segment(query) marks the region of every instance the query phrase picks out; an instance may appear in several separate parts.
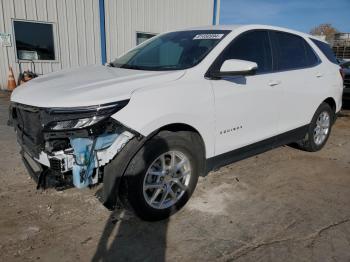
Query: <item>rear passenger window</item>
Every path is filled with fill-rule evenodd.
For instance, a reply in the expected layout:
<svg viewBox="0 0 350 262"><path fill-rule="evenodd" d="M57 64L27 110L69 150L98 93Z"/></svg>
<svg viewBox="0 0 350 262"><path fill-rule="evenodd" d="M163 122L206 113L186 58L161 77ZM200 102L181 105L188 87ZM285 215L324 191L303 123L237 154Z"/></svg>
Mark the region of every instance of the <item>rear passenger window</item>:
<svg viewBox="0 0 350 262"><path fill-rule="evenodd" d="M285 70L289 70L308 67L312 66L318 63L318 58L312 49L308 44L302 37L295 35L287 33L279 32L273 32L273 37L275 45L275 57L274 59L276 70L280 71Z"/></svg>
<svg viewBox="0 0 350 262"><path fill-rule="evenodd" d="M319 58L318 57L315 53L311 47L307 42L303 40L304 42L305 50L307 58L308 64L307 62L308 66L312 66L315 65L320 62Z"/></svg>
<svg viewBox="0 0 350 262"><path fill-rule="evenodd" d="M253 62L256 62L258 66L257 73L263 73L272 71L272 60L271 49L269 41L268 33L265 31L249 31L251 32L244 33L233 41L230 45L226 48L221 57L221 65L225 60L232 59L236 59L245 60Z"/></svg>
<svg viewBox="0 0 350 262"><path fill-rule="evenodd" d="M334 53L330 46L328 44L318 40L312 39L311 39L315 44L322 52L325 55L329 61L335 64L338 64L338 61L337 61Z"/></svg>

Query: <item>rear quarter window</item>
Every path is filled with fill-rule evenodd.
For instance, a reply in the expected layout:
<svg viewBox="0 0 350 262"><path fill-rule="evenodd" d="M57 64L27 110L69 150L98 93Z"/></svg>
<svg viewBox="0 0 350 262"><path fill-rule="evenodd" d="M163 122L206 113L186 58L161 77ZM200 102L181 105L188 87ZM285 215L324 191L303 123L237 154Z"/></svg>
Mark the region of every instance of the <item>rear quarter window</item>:
<svg viewBox="0 0 350 262"><path fill-rule="evenodd" d="M279 71L296 69L310 67L315 65L319 63L319 59L316 55L313 50L305 40L301 37L297 35L292 34L283 32L276 32L276 31L272 33L274 45L275 55L274 53L275 70Z"/></svg>
<svg viewBox="0 0 350 262"><path fill-rule="evenodd" d="M333 51L329 45L328 44L318 40L310 38L310 39L321 51L327 58L329 61L335 64L338 64L338 62Z"/></svg>

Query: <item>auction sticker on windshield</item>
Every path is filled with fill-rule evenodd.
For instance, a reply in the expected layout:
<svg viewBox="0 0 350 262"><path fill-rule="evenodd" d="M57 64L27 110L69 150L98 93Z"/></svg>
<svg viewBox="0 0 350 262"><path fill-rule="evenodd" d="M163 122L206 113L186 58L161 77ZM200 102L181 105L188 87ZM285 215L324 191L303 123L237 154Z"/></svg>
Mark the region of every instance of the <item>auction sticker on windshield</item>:
<svg viewBox="0 0 350 262"><path fill-rule="evenodd" d="M223 34L198 34L192 39L195 40L201 40L216 39L220 39L225 35Z"/></svg>

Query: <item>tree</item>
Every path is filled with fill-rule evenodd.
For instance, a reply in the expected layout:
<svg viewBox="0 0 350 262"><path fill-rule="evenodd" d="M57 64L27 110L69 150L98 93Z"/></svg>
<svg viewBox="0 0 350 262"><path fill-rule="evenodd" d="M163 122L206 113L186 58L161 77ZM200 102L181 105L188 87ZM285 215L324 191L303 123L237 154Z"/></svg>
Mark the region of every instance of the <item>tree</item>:
<svg viewBox="0 0 350 262"><path fill-rule="evenodd" d="M326 24L321 24L317 26L310 30L310 34L312 35L319 36L325 36L326 40L327 41L329 42L333 40L335 34L339 32L336 28L334 28L331 24L325 23Z"/></svg>

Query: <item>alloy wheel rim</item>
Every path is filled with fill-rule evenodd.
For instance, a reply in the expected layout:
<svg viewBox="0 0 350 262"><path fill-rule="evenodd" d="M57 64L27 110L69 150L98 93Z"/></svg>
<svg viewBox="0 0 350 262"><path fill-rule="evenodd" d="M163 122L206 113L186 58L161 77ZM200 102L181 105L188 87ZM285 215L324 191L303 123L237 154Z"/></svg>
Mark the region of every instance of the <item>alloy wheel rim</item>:
<svg viewBox="0 0 350 262"><path fill-rule="evenodd" d="M186 191L189 185L191 174L191 166L188 157L180 151L168 151L155 159L148 169L144 178L143 185L143 192L146 202L152 207L158 209L165 209L170 207L179 201Z"/></svg>
<svg viewBox="0 0 350 262"><path fill-rule="evenodd" d="M329 132L330 126L330 116L328 112L326 111L325 111L321 113L317 119L316 124L316 126L314 130L314 141L316 145L320 145L323 144L326 139Z"/></svg>

